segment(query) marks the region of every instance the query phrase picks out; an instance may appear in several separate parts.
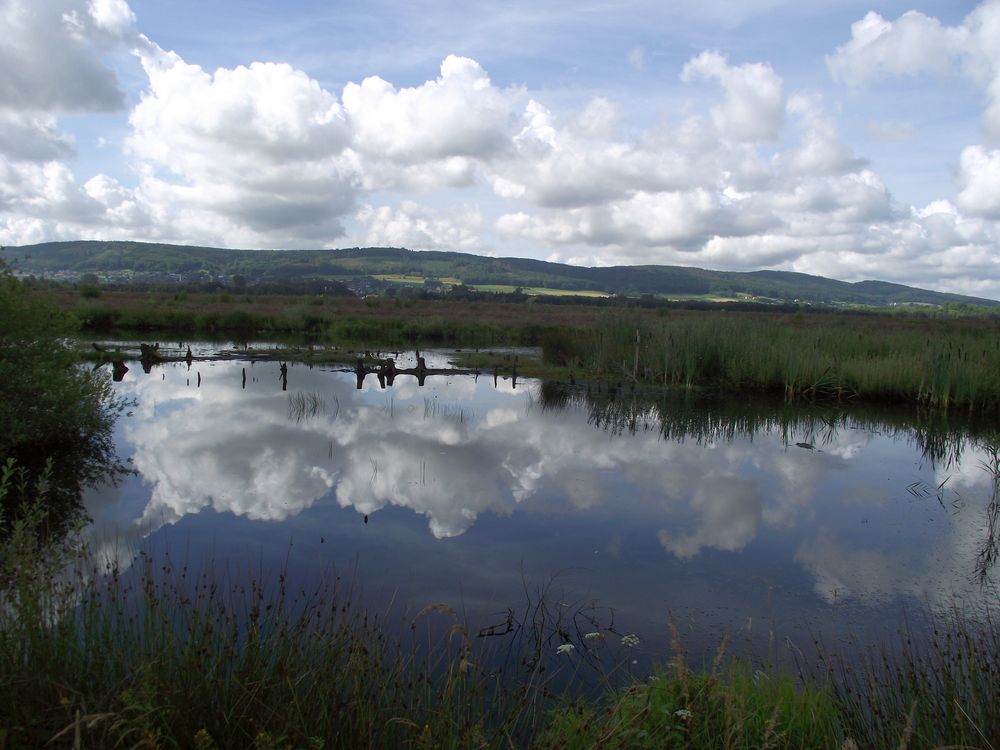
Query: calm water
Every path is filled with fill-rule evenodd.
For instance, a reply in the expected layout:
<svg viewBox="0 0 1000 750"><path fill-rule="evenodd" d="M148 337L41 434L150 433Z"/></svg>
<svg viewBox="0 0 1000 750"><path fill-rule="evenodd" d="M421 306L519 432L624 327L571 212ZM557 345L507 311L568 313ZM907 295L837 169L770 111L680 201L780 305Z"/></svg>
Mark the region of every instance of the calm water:
<svg viewBox="0 0 1000 750"><path fill-rule="evenodd" d="M138 474L120 486L90 493L87 502L98 547L127 563L141 549L199 568L224 567L228 575L270 576L284 570L303 583L332 573L352 576L371 607L411 613L430 603L445 602L484 626L544 587L552 604L599 615L602 625L641 636L638 659L666 655L668 615L674 617L692 648L711 648L726 631L755 653L767 648L772 633L782 648L810 648L812 637L874 639L926 613L1000 611L997 589L981 560L990 536L988 511L994 487L988 441L952 431L942 440L906 424L824 410L812 413L710 402L648 407L621 393L610 405L530 381L461 376L428 378L424 388L408 375L383 391L372 375L358 391L354 374L291 364L283 391L277 362L217 362L160 365L145 375L137 363L116 387L137 404L115 433L120 455L130 457Z"/></svg>

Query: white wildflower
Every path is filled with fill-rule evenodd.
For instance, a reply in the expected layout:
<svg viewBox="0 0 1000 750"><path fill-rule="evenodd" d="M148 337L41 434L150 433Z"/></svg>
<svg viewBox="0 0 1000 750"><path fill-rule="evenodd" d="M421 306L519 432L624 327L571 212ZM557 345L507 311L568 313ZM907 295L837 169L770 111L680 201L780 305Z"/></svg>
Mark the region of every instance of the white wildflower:
<svg viewBox="0 0 1000 750"><path fill-rule="evenodd" d="M564 643L557 648L556 651L557 654L567 654L571 653L575 650L575 646L570 643Z"/></svg>
<svg viewBox="0 0 1000 750"><path fill-rule="evenodd" d="M638 636L634 634L627 634L623 636L621 641L622 645L631 648L638 646L640 644L640 640Z"/></svg>
<svg viewBox="0 0 1000 750"><path fill-rule="evenodd" d="M588 640L604 640L605 637L603 633L594 631L596 632L590 632L585 634L584 638Z"/></svg>
<svg viewBox="0 0 1000 750"><path fill-rule="evenodd" d="M674 712L674 716L684 721L689 721L692 716L692 712L687 709L679 709Z"/></svg>

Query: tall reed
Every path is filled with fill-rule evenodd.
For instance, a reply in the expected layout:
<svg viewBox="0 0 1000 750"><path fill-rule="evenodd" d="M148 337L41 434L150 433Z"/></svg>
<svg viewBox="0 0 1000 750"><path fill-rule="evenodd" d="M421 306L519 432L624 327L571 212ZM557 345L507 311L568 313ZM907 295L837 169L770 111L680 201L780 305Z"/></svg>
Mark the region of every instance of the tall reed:
<svg viewBox="0 0 1000 750"><path fill-rule="evenodd" d="M731 390L755 390L779 393L790 399L857 401L904 401L942 408L1000 409L1000 338L995 324L981 321L910 321L886 318L708 313L701 316L663 316L658 320L626 314L610 317L594 328L548 335L544 355L548 360L590 372L599 377L678 387L701 386Z"/></svg>

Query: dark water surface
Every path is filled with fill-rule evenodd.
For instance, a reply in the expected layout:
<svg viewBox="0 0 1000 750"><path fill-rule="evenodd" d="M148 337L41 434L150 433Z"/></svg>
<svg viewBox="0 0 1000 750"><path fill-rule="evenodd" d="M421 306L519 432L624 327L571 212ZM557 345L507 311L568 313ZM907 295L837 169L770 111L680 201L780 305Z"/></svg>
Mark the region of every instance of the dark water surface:
<svg viewBox="0 0 1000 750"><path fill-rule="evenodd" d="M936 432L909 415L885 421L828 407L809 412L753 403L687 399L647 405L622 392L612 401L527 380L430 376L423 388L409 375L383 391L372 375L358 391L354 374L290 363L284 392L277 362L218 361L158 365L147 375L136 364L116 387L137 406L116 428L118 450L133 461L137 476L87 497L95 547L127 564L139 550L168 555L177 563L264 578L283 572L303 585L334 572L352 577L371 608L406 613L440 601L466 613L476 628L497 620L543 588L551 605L564 608L581 633L594 628L584 614L593 614L615 633L639 635L638 660L667 658L667 617L674 617L691 649L710 649L728 632L737 650L811 649L812 638L878 640L907 619L958 610L975 615L1000 611L989 562L990 506L995 490L990 438L952 428Z"/></svg>

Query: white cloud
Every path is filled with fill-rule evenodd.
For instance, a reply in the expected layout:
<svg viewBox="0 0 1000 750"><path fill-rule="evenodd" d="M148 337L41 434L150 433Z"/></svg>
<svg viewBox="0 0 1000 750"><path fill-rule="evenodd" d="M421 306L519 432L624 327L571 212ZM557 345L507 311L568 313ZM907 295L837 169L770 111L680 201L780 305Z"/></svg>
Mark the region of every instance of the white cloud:
<svg viewBox="0 0 1000 750"><path fill-rule="evenodd" d="M286 64L258 63L207 73L198 66L186 64L175 54L157 50L141 57L150 81L150 88L129 116L135 131L130 146L139 156L162 163L179 172L206 166L205 144L224 146L228 156L239 158L241 167L262 160L269 163L337 154L349 143L349 131L336 98L303 73ZM214 168L227 168L220 158ZM177 158L188 162L177 165Z"/></svg>
<svg viewBox="0 0 1000 750"><path fill-rule="evenodd" d="M439 77L418 87L398 89L377 76L364 79L361 84L348 83L343 90L344 107L352 122L355 146L365 155L404 164L410 164L456 156L487 158L506 148L509 138L512 98L518 93L501 91L492 85L488 76L478 62L467 58L450 55L442 62Z"/></svg>
<svg viewBox="0 0 1000 750"><path fill-rule="evenodd" d="M5 157L14 161L25 161L42 162L60 160L70 157L75 154L76 149L72 137L58 131L54 117L46 115L37 115L9 110L0 109L0 157Z"/></svg>
<svg viewBox="0 0 1000 750"><path fill-rule="evenodd" d="M716 80L722 85L726 95L724 103L712 109L712 118L721 135L728 138L751 141L776 139L784 120L785 108L785 98L782 80L767 63L749 63L737 66L730 65L726 57L715 51L706 51L686 63L681 73L681 81L690 82L700 78Z"/></svg>
<svg viewBox="0 0 1000 750"><path fill-rule="evenodd" d="M480 229L482 221L479 211L475 206L469 206L443 214L430 210L411 201L403 201L395 211L389 206L374 207L370 205L364 205L354 217L363 226L363 234L358 244L369 246L384 246L457 251L475 251L480 249Z"/></svg>
<svg viewBox="0 0 1000 750"><path fill-rule="evenodd" d="M851 26L851 40L827 57L827 64L834 78L854 86L862 85L872 79L887 74L945 73L954 66L969 44L969 31L963 27L945 28L940 22L917 11L906 12L894 22L888 21L873 10Z"/></svg>
<svg viewBox="0 0 1000 750"><path fill-rule="evenodd" d="M136 159L143 178L138 193L172 236L204 238L227 244L240 239L256 245L273 241L330 240L344 233L338 219L353 210L357 187L356 170L347 151L351 132L336 98L302 72L284 64L258 63L209 73L150 43L138 48L150 87L129 117L133 130L127 141L128 152Z"/></svg>
<svg viewBox="0 0 1000 750"><path fill-rule="evenodd" d="M97 27L115 36L123 36L132 29L136 21L135 15L125 0L90 0L88 7L89 13Z"/></svg>
<svg viewBox="0 0 1000 750"><path fill-rule="evenodd" d="M993 141L1000 141L1000 46L996 41L1000 36L1000 0L985 0L957 26L943 26L939 20L915 11L905 13L895 21L889 21L873 11L851 26L851 39L826 58L828 67L835 79L853 86L860 86L889 75L948 74L963 74L984 88L989 99L983 120L985 132Z"/></svg>
<svg viewBox="0 0 1000 750"><path fill-rule="evenodd" d="M973 216L980 216L1000 221L1000 150L988 150L980 146L971 146L963 150L960 160L960 168L957 180L960 188L957 200L958 206Z"/></svg>
<svg viewBox="0 0 1000 750"><path fill-rule="evenodd" d="M640 191L655 192L691 189L713 184L719 177L721 159L739 161L747 155L739 146L724 147L704 137L694 123L687 122L666 132L652 131L631 142L615 139L617 109L607 99L595 98L563 125L549 109L535 100L529 101L524 112L521 129L513 139L513 150L509 157L494 160L490 180L495 194L507 198L522 198L540 207L566 209L588 206L608 206L611 202L629 199Z"/></svg>
<svg viewBox="0 0 1000 750"><path fill-rule="evenodd" d="M33 113L86 112L105 112L119 110L126 105L115 73L101 61L102 48L112 41L90 13L84 0L0 0L0 61L0 106Z"/></svg>
<svg viewBox="0 0 1000 750"><path fill-rule="evenodd" d="M835 120L825 112L820 96L799 94L791 97L788 102L788 111L798 116L803 130L800 146L780 156L785 168L794 174L807 176L838 175L857 171L867 166L867 161L854 157L849 148L841 139Z"/></svg>

